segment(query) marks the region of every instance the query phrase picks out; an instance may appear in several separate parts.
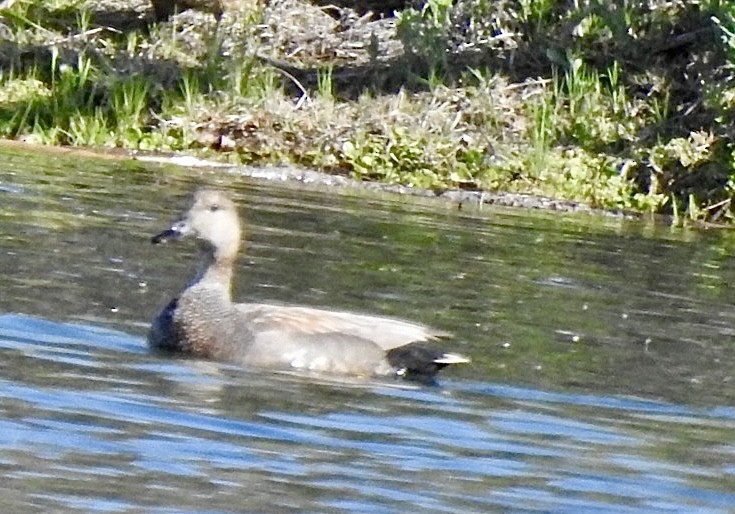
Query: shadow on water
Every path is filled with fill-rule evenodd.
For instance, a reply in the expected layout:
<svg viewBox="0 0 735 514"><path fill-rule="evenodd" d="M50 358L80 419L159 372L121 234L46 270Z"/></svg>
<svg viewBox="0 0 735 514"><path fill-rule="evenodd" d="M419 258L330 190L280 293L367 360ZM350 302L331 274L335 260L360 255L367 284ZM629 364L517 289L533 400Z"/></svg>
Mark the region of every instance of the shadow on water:
<svg viewBox="0 0 735 514"><path fill-rule="evenodd" d="M652 512L672 511L725 512L735 507L735 396L729 383L735 361L731 351L734 324L730 233L673 230L648 223L509 210L456 208L450 204L347 190L338 192L253 182L231 174L185 171L171 168L6 152L0 178L0 256L5 272L0 278L0 466L4 475L0 508L9 512L59 510L112 511L389 512L417 508L427 512L539 511ZM195 262L191 245L152 247L148 239L178 214L184 197L198 183L218 184L233 189L248 218L248 251L239 268L237 297L335 307L409 318L456 333L455 348L473 357L473 365L447 370L439 387L427 388L391 381L336 380L246 369L218 363L160 358L149 353L143 340L150 318L187 279Z"/></svg>

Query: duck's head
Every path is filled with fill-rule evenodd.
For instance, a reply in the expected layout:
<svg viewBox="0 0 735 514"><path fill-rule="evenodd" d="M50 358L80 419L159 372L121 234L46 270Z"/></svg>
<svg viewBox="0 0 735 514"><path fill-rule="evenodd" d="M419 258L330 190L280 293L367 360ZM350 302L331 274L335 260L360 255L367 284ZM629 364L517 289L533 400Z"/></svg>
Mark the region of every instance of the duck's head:
<svg viewBox="0 0 735 514"><path fill-rule="evenodd" d="M239 218L235 204L226 194L220 191L208 189L200 189L194 193L189 207L180 218L171 225L168 229L153 237L152 242L157 244L188 237L196 238L200 248L218 258L234 258L239 248L241 235Z"/></svg>

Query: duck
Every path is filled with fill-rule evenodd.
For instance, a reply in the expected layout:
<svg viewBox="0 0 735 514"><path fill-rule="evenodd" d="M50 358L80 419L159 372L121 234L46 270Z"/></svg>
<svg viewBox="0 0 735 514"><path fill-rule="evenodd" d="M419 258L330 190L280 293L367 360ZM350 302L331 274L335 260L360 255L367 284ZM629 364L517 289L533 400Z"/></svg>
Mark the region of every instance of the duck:
<svg viewBox="0 0 735 514"><path fill-rule="evenodd" d="M374 377L391 376L432 384L437 372L449 365L471 362L462 354L442 351L432 342L450 335L422 324L388 317L321 308L273 303L235 303L232 299L232 283L241 241L241 226L237 207L231 196L223 190L203 188L195 191L184 213L166 229L152 238L152 243L159 244L190 238L194 238L201 257L195 275L177 296L173 298L153 320L148 335L149 346L155 351L234 363L256 368L300 370L322 374Z"/></svg>

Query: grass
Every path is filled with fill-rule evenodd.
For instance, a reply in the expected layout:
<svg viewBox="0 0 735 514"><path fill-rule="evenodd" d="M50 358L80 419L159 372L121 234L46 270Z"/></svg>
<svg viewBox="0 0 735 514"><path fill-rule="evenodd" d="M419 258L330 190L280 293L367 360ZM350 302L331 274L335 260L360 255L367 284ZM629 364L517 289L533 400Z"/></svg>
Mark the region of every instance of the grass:
<svg viewBox="0 0 735 514"><path fill-rule="evenodd" d="M324 11L297 2L290 8L255 4L244 11L228 13L219 24L208 14L187 12L161 23L150 22L116 26L100 23L94 2L18 0L0 12L10 36L0 71L0 136L57 145L101 146L148 150L184 150L239 163L296 163L354 177L424 188L473 188L528 193L583 202L600 208L671 213L678 219L732 219L735 188L735 8L714 0L692 3L625 3L612 10L607 2L587 0L568 5L547 1L428 0L421 8L402 9L393 33L363 17L342 34Z"/></svg>

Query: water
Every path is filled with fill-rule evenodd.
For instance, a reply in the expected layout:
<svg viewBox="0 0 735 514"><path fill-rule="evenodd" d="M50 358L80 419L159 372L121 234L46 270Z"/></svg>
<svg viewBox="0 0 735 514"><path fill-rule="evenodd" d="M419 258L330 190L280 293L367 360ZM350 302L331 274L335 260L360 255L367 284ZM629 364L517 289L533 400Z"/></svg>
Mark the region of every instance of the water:
<svg viewBox="0 0 735 514"><path fill-rule="evenodd" d="M5 150L0 175L0 413L0 510L7 512L404 512L731 512L735 507L735 394L732 385L735 269L730 231L672 229L652 223L467 206L354 191L329 192L247 180L233 175L62 156L40 156ZM191 244L155 247L148 240L178 214L184 196L198 183L220 184L234 191L248 218L248 251L239 268L237 297L344 308L423 321L457 334L448 346L473 357L473 364L445 371L438 387L418 387L391 381L334 380L150 355L144 341L148 321L187 278L194 262Z"/></svg>

